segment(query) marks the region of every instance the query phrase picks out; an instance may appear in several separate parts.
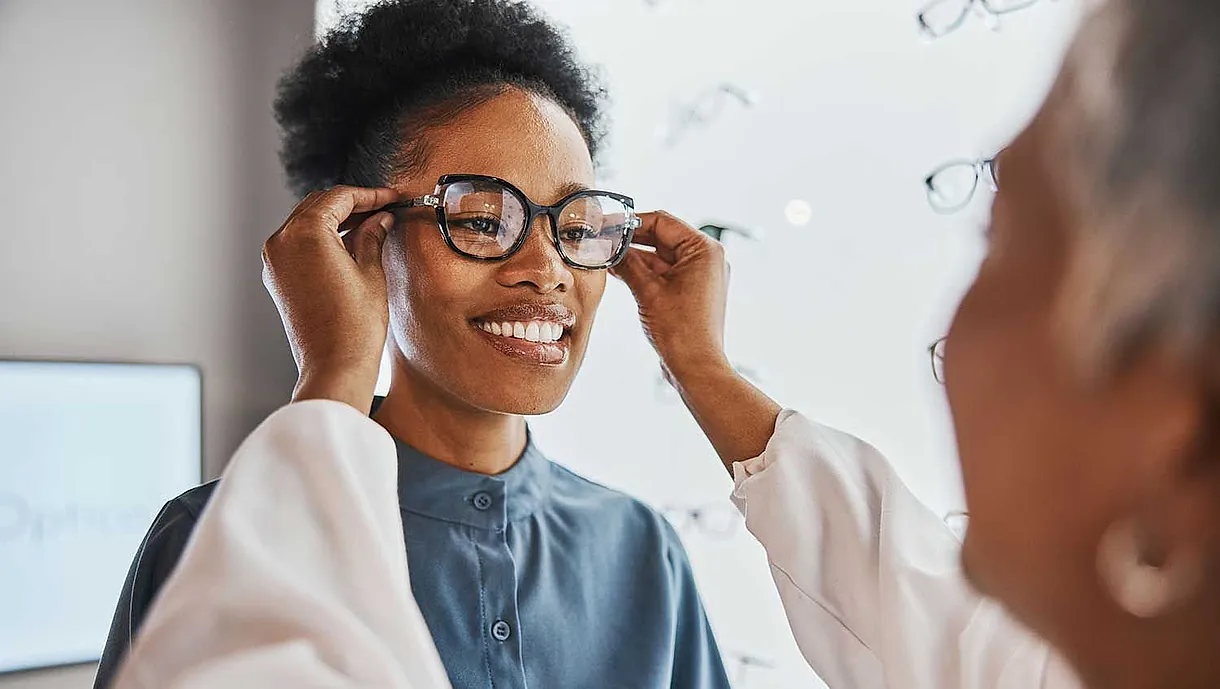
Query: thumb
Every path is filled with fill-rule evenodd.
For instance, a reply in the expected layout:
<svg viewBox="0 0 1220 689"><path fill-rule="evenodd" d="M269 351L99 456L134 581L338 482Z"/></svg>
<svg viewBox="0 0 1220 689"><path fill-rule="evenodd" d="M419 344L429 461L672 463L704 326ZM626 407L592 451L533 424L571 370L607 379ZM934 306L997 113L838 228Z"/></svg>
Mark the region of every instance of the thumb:
<svg viewBox="0 0 1220 689"><path fill-rule="evenodd" d="M394 221L394 215L388 212L381 212L368 217L353 233L354 237L352 241L353 257L360 268L363 272L374 271L381 271L381 262L382 248L389 231Z"/></svg>

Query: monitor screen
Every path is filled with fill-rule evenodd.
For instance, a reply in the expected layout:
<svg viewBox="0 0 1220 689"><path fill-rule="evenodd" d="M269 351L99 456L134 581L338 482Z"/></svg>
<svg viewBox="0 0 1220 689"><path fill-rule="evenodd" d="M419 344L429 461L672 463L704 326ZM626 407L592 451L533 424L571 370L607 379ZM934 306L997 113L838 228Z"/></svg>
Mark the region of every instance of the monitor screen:
<svg viewBox="0 0 1220 689"><path fill-rule="evenodd" d="M164 502L201 481L201 377L192 366L0 361L0 672L93 661L100 657L121 587L146 530Z"/></svg>

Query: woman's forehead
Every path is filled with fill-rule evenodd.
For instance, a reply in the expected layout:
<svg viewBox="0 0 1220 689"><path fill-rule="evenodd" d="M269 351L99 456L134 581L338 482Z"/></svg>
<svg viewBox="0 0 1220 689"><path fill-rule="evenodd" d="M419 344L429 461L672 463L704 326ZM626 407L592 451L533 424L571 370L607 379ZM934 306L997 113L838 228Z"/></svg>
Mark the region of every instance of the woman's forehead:
<svg viewBox="0 0 1220 689"><path fill-rule="evenodd" d="M443 174L476 174L496 177L510 182L538 203L554 203L577 188L591 186L594 181L594 170L587 144L577 125L562 108L542 97L512 89L484 103L461 113L445 124L434 127L423 135L427 138L428 160L417 183L429 187Z"/></svg>

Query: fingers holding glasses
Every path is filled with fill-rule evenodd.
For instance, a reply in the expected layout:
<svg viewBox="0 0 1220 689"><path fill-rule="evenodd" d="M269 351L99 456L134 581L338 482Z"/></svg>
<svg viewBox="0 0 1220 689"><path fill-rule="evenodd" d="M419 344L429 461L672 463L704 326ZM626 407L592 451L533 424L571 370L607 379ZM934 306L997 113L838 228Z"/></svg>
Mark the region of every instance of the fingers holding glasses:
<svg viewBox="0 0 1220 689"><path fill-rule="evenodd" d="M392 213L378 210L399 197L395 190L338 187L308 195L263 246L263 280L279 311L300 374L294 399L326 398L342 401L366 412L372 397L389 320L384 276L381 265L381 248L393 219ZM344 227L354 228L341 237Z"/></svg>
<svg viewBox="0 0 1220 689"><path fill-rule="evenodd" d="M388 188L370 188L347 186L336 186L324 191L314 192L307 196L290 215L280 231L299 230L322 230L337 233L353 226L349 221L354 214L367 214L378 210L398 200L400 195L396 190ZM355 227L365 218L358 218Z"/></svg>
<svg viewBox="0 0 1220 689"><path fill-rule="evenodd" d="M714 240L664 210L639 213L640 224L636 231L631 243L654 248L657 256L671 264L676 263L684 250L707 243L715 244Z"/></svg>
<svg viewBox="0 0 1220 689"><path fill-rule="evenodd" d="M611 269L616 274L628 273L633 274L640 274L641 270L646 271L641 275L646 278L648 276L659 277L663 276L672 268L672 264L658 256L656 252L647 250L633 245L628 250L619 265Z"/></svg>

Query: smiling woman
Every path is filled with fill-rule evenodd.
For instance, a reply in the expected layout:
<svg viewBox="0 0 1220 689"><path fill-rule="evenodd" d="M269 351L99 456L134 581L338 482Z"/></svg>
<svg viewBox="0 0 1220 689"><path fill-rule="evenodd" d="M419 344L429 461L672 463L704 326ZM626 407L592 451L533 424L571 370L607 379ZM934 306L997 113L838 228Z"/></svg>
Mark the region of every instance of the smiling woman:
<svg viewBox="0 0 1220 689"><path fill-rule="evenodd" d="M388 230L381 254L386 286L391 380L388 396L374 405L373 416L397 441L399 497L413 590L454 687L597 686L663 687L728 688L728 681L681 544L666 520L636 500L582 479L546 459L532 443L524 416L549 412L563 401L583 361L609 269L621 259L638 224L630 197L594 188L594 155L601 137L601 88L574 56L563 35L525 5L511 0L398 0L378 4L327 35L283 81L275 109L284 133L282 159L291 185L302 196L332 185L350 185L305 199L299 213L358 187L389 187L399 198L381 216ZM105 686L159 588L174 566L214 486L207 484L170 502L150 531L121 598L97 686ZM353 335L351 351L363 352Z"/></svg>

